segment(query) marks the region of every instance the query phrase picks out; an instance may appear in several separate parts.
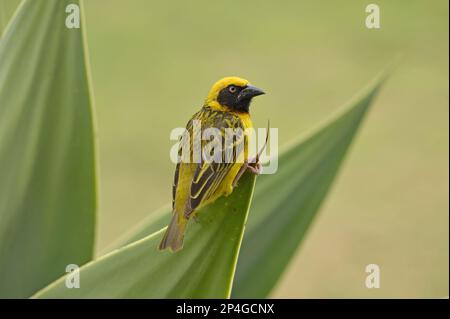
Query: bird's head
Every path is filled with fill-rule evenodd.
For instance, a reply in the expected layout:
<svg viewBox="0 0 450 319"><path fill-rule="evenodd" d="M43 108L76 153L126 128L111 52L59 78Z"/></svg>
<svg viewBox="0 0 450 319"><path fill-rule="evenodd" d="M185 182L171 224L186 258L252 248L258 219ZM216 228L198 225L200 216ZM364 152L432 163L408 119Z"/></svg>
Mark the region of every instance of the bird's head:
<svg viewBox="0 0 450 319"><path fill-rule="evenodd" d="M248 112L250 103L253 97L264 94L262 90L251 85L247 80L237 77L225 77L214 84L211 89L205 102L206 106L221 110L241 112Z"/></svg>

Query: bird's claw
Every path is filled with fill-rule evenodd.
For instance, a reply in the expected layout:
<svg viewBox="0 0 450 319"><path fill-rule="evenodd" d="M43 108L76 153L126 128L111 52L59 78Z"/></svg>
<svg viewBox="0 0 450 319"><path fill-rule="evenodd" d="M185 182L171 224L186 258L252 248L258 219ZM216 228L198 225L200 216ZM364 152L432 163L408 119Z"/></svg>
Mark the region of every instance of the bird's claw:
<svg viewBox="0 0 450 319"><path fill-rule="evenodd" d="M251 172L256 175L260 175L262 171L262 166L260 162L258 161L254 162L250 161L250 162L245 164L247 169Z"/></svg>
<svg viewBox="0 0 450 319"><path fill-rule="evenodd" d="M232 184L233 189L237 184L239 180L243 174L247 169L251 172L256 175L260 175L262 171L262 166L260 162L258 161L254 162L254 159L253 162L245 162L239 171L234 180Z"/></svg>

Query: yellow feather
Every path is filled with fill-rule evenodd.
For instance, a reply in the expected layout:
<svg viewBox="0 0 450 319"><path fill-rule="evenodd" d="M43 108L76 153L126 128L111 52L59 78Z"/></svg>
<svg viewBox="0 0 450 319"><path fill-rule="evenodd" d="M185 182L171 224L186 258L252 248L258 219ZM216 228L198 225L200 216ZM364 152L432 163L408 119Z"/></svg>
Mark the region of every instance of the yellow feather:
<svg viewBox="0 0 450 319"><path fill-rule="evenodd" d="M205 175L208 168L212 167L205 166L198 171L198 164L194 163L182 163L179 164L178 179L174 186L176 190L175 194L173 211L174 215L159 247L160 249L164 249L168 248L174 251L181 249L183 242L184 232L191 214L195 214L198 209L214 201L221 196L228 196L233 190L233 186L236 177L244 164L240 162L234 163L227 163L223 166L216 168L213 175ZM228 127L239 127L245 130L254 127L249 114L245 112L239 112L222 105L217 101L219 93L225 88L231 85L243 87L250 84L247 80L237 77L225 77L214 84L206 98L204 106L201 111L195 114L192 120L196 119L200 120L204 123L214 126L216 118L222 118ZM244 160L248 161L248 145L250 136L244 135ZM230 112L233 116L223 119L223 112ZM192 133L192 126L188 125L188 130ZM237 140L233 147L236 149Z"/></svg>

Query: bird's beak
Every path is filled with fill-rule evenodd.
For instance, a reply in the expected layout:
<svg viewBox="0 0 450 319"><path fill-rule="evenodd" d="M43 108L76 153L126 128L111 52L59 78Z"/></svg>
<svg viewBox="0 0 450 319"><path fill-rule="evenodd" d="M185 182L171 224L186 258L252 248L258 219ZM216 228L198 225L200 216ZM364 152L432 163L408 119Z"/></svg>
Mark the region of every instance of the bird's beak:
<svg viewBox="0 0 450 319"><path fill-rule="evenodd" d="M249 85L246 87L239 93L237 98L239 102L245 100L249 100L256 96L261 95L266 93L259 88Z"/></svg>

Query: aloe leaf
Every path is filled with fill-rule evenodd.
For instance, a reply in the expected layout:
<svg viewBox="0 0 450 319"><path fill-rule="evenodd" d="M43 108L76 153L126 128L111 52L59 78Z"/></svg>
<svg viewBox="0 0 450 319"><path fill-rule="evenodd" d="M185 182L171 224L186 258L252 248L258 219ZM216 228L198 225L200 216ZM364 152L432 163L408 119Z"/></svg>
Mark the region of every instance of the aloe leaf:
<svg viewBox="0 0 450 319"><path fill-rule="evenodd" d="M79 4L77 0L26 0L21 4L0 41L0 262L0 297L15 298L28 297L65 273L67 264L81 265L92 259L94 238L96 199L96 183L94 153L94 139L90 92L82 29L68 29L65 25L67 4Z"/></svg>
<svg viewBox="0 0 450 319"><path fill-rule="evenodd" d="M340 114L307 138L289 147L279 159L279 170L274 176L264 175L259 179L255 192L255 203L252 209L253 218L249 220L249 226L244 238L233 290L233 298L266 298L277 282L306 234L323 201L327 194L345 155L370 104L379 88L375 86Z"/></svg>
<svg viewBox="0 0 450 319"><path fill-rule="evenodd" d="M199 211L199 216L197 222L192 222L188 228L183 249L175 253L156 250L162 237L164 229L129 245L110 253L99 259L88 264L80 269L80 288L74 289L68 289L65 284L67 278L63 277L35 295L34 298L228 298L230 294L237 258L255 182L255 177L247 172L242 178L239 185L230 196L221 198Z"/></svg>
<svg viewBox="0 0 450 319"><path fill-rule="evenodd" d="M263 175L258 178L248 223L239 259L232 296L238 298L260 298L267 297L285 269L306 233L329 189L363 118L377 92L382 80L377 78L372 85L368 86L359 96L341 109L339 113L321 125L313 132L286 147L279 157L279 169L275 175ZM166 206L151 215L113 245L117 247L128 244L158 230L168 222L169 210Z"/></svg>
<svg viewBox="0 0 450 319"><path fill-rule="evenodd" d="M4 31L14 12L20 2L20 0L0 0L0 37Z"/></svg>

